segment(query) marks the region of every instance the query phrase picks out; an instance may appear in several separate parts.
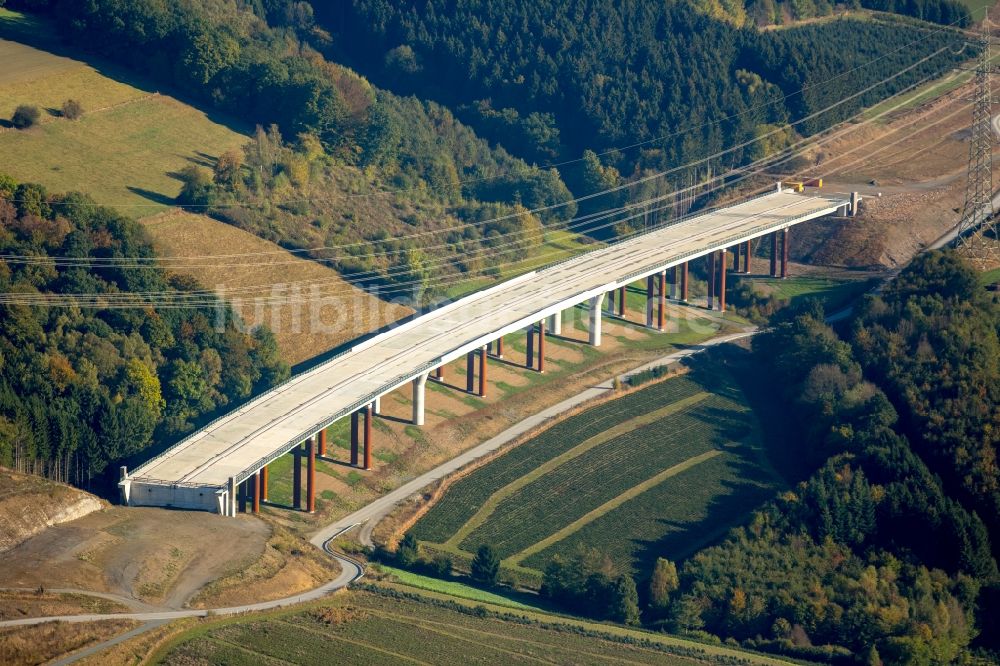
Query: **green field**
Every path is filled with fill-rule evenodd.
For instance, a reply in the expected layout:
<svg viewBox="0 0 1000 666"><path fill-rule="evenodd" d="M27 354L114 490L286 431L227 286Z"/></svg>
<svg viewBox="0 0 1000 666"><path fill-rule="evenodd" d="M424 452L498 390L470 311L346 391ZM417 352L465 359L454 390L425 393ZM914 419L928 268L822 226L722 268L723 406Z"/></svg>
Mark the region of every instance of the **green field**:
<svg viewBox="0 0 1000 666"><path fill-rule="evenodd" d="M382 588L378 591L355 591L339 594L330 602L304 610L276 614L264 619L225 620L189 631L160 652L155 663L212 664L374 664L417 663L441 665L478 663L637 664L660 664L671 666L733 662L734 657L760 663L781 663L720 647L706 646L654 634L573 621L532 613L529 617L505 614L503 609L487 610Z"/></svg>
<svg viewBox="0 0 1000 666"><path fill-rule="evenodd" d="M787 301L793 305L806 298L814 298L820 300L829 314L844 307L872 287L871 281L863 279L840 279L824 277L796 276L785 279L764 277L740 278L750 281L758 292L772 296L781 301Z"/></svg>
<svg viewBox="0 0 1000 666"><path fill-rule="evenodd" d="M553 555L570 553L580 546L595 547L608 554L618 570L643 571L657 555L681 560L698 547L716 538L782 485L762 452L760 428L739 387L722 367L714 363L682 376L658 383L564 420L454 483L445 494L412 528L413 534L433 550L442 550L467 559L484 542L494 547L508 568L540 572Z"/></svg>
<svg viewBox="0 0 1000 666"><path fill-rule="evenodd" d="M214 158L229 148L239 148L246 140L242 134L209 118L205 113L182 103L137 80L123 70L89 58L80 60L24 44L47 42L47 26L6 9L0 13L0 121L7 121L17 104L37 105L42 111L41 123L26 131L0 127L0 152L4 157L0 169L23 182L38 182L55 191L82 191L137 218L162 210L181 190L175 173L192 164L212 165ZM60 117L60 107L68 97L81 101L85 114L74 122Z"/></svg>

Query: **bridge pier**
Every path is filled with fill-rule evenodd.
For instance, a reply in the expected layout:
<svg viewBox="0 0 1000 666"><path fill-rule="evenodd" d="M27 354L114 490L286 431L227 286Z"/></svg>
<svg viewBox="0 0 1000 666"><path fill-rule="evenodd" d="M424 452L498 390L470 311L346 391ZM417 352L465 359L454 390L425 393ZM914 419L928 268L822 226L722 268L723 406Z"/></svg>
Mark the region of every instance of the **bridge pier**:
<svg viewBox="0 0 1000 666"><path fill-rule="evenodd" d="M657 330L662 331L665 329L665 310L666 288L666 271L661 271L658 276L658 292L657 315ZM673 273L676 277L676 266Z"/></svg>
<svg viewBox="0 0 1000 666"><path fill-rule="evenodd" d="M710 310L714 309L714 304L716 292L715 278L716 276L716 252L712 252L707 255L708 278L707 283L707 291L708 291L706 299L707 303L707 308Z"/></svg>
<svg viewBox="0 0 1000 666"><path fill-rule="evenodd" d="M726 308L726 279L729 261L729 254L728 249L723 248L720 252L720 269L718 291L719 312L725 312Z"/></svg>
<svg viewBox="0 0 1000 666"><path fill-rule="evenodd" d="M412 380L413 393L412 396L412 419L413 425L422 426L425 424L425 396L426 384L428 377L428 373L423 373ZM441 365L438 369L440 372Z"/></svg>
<svg viewBox="0 0 1000 666"><path fill-rule="evenodd" d="M646 278L646 305L645 309L646 313L646 320L645 324L647 328L653 328L653 320L655 299L654 288L654 274Z"/></svg>
<svg viewBox="0 0 1000 666"><path fill-rule="evenodd" d="M526 330L526 353L525 368L533 369L535 365L535 351L534 347L535 333L535 324L530 324Z"/></svg>
<svg viewBox="0 0 1000 666"><path fill-rule="evenodd" d="M434 374L435 379L439 380L443 380L444 376L444 364L443 364L435 369Z"/></svg>
<svg viewBox="0 0 1000 666"><path fill-rule="evenodd" d="M311 436L305 442L307 462L306 505L306 511L309 513L315 513L316 485L315 473L316 469L315 442Z"/></svg>
<svg viewBox="0 0 1000 666"><path fill-rule="evenodd" d="M778 243L778 231L771 233L771 245L770 268L770 277L777 277L778 272L777 269L778 254L779 250Z"/></svg>
<svg viewBox="0 0 1000 666"><path fill-rule="evenodd" d="M752 249L751 242L752 241L748 240L745 242L744 257L744 262L743 271L746 275L751 273Z"/></svg>
<svg viewBox="0 0 1000 666"><path fill-rule="evenodd" d="M234 518L237 514L237 503L238 485L235 476L229 478L228 483L226 502L227 515Z"/></svg>
<svg viewBox="0 0 1000 666"><path fill-rule="evenodd" d="M293 458L293 508L300 511L302 507L302 476L301 453L301 444L297 444L291 451Z"/></svg>
<svg viewBox="0 0 1000 666"><path fill-rule="evenodd" d="M502 336L496 340L496 358L502 359L504 355L504 347L503 345L504 339Z"/></svg>
<svg viewBox="0 0 1000 666"><path fill-rule="evenodd" d="M266 465L259 471L260 478L261 496L261 502L268 502L269 471Z"/></svg>
<svg viewBox="0 0 1000 666"><path fill-rule="evenodd" d="M618 313L617 313L620 318L625 318L626 306L627 285L619 287L618 308Z"/></svg>
<svg viewBox="0 0 1000 666"><path fill-rule="evenodd" d="M359 461L359 436L358 432L359 424L359 412L356 411L351 413L351 423L350 427L351 433L351 452L350 465L357 468Z"/></svg>
<svg viewBox="0 0 1000 666"><path fill-rule="evenodd" d="M789 229L785 228L782 233L781 271L780 275L781 279L786 279L788 272L789 248Z"/></svg>
<svg viewBox="0 0 1000 666"><path fill-rule="evenodd" d="M373 412L376 416L381 414L381 397L376 397L372 404Z"/></svg>
<svg viewBox="0 0 1000 666"><path fill-rule="evenodd" d="M680 297L681 301L687 303L689 299L689 262L685 261L682 266L681 273L681 290Z"/></svg>
<svg viewBox="0 0 1000 666"><path fill-rule="evenodd" d="M470 393L474 393L474 386L475 358L476 352L471 351L466 354L466 392Z"/></svg>
<svg viewBox="0 0 1000 666"><path fill-rule="evenodd" d="M244 482L240 483L238 488L239 504L239 509L238 509L240 513L247 513L247 485L245 480Z"/></svg>
<svg viewBox="0 0 1000 666"><path fill-rule="evenodd" d="M604 298L604 293L596 296L591 297L589 309L589 344L596 347L601 345L601 339L602 335L601 326L602 307Z"/></svg>
<svg viewBox="0 0 1000 666"><path fill-rule="evenodd" d="M549 321L548 327L551 333L555 335L561 335L563 311L560 311L548 317Z"/></svg>
<svg viewBox="0 0 1000 666"><path fill-rule="evenodd" d="M253 498L252 509L254 514L260 514L261 494L261 482L260 471L259 471L253 475Z"/></svg>
<svg viewBox="0 0 1000 666"><path fill-rule="evenodd" d="M371 470L372 466L372 423L373 417L372 410L372 406L368 405L364 410L364 470Z"/></svg>
<svg viewBox="0 0 1000 666"><path fill-rule="evenodd" d="M479 351L479 367L478 390L478 397L485 397L486 393L487 373L487 347L483 346Z"/></svg>
<svg viewBox="0 0 1000 666"><path fill-rule="evenodd" d="M538 323L538 361L537 370L540 374L544 372L544 354L546 331L545 321L543 320Z"/></svg>
<svg viewBox="0 0 1000 666"><path fill-rule="evenodd" d="M317 455L320 457L325 457L327 453L327 437L326 428L320 430L317 434L317 446L318 450Z"/></svg>

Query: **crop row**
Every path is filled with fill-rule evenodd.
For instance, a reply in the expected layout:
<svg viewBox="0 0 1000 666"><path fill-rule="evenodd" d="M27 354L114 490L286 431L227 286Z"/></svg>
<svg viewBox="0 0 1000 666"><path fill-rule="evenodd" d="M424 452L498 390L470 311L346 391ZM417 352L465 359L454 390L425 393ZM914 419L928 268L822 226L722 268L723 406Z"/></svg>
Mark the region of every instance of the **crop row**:
<svg viewBox="0 0 1000 666"><path fill-rule="evenodd" d="M758 505L777 490L778 485L756 462L748 446L705 461L668 479L591 522L573 534L524 560L524 566L540 570L556 555L569 556L581 547L595 548L608 555L618 571L648 572L656 556L676 560L684 558L708 539L744 518Z"/></svg>
<svg viewBox="0 0 1000 666"><path fill-rule="evenodd" d="M417 539L439 543L444 542L472 517L493 493L582 442L628 420L648 413L701 391L701 386L685 377L678 377L636 392L619 399L603 403L555 425L473 472L451 486L445 496L427 512L412 530Z"/></svg>
<svg viewBox="0 0 1000 666"><path fill-rule="evenodd" d="M459 544L463 549L473 552L483 543L490 543L501 557L508 557L528 547L660 472L728 441L727 430L735 430L733 420L739 419L747 429L747 415L730 401L713 396L692 409L669 415L660 420L609 440L539 478L500 502L490 517Z"/></svg>

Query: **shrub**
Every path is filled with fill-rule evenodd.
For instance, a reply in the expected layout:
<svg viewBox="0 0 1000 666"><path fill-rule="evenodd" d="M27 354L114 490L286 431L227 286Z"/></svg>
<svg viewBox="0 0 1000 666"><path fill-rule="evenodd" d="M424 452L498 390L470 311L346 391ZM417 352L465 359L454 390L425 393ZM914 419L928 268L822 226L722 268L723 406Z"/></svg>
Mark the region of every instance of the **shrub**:
<svg viewBox="0 0 1000 666"><path fill-rule="evenodd" d="M12 124L19 129L25 129L30 127L37 123L40 117L40 112L37 106L21 104L17 107L12 117Z"/></svg>
<svg viewBox="0 0 1000 666"><path fill-rule="evenodd" d="M73 99L67 99L63 104L61 109L63 117L64 117L70 120L77 120L83 115L84 111L82 104L79 100Z"/></svg>

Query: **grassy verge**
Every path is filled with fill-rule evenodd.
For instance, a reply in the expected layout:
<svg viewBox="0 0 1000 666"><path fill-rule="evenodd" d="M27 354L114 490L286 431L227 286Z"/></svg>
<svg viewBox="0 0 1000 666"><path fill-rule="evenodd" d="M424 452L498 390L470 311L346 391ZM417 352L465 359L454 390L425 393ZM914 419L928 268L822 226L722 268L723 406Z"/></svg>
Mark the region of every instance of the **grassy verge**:
<svg viewBox="0 0 1000 666"><path fill-rule="evenodd" d="M458 581L444 580L418 574L405 570L385 565L379 565L380 569L390 574L401 584L423 590L435 592L462 599L522 610L535 610L541 612L547 610L538 605L528 604L501 593L486 591Z"/></svg>

